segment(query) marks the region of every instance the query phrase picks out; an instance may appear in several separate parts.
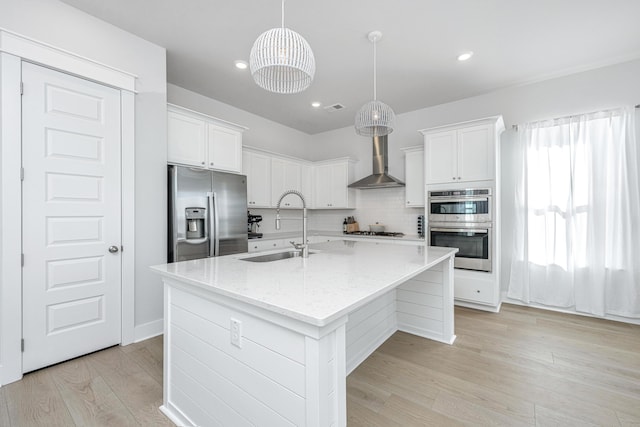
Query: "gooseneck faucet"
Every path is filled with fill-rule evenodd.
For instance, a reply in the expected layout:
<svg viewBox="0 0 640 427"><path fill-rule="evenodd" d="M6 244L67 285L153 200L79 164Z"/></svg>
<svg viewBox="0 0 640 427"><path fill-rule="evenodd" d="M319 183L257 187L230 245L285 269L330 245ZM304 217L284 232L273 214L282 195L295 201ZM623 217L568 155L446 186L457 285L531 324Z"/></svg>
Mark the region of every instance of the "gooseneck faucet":
<svg viewBox="0 0 640 427"><path fill-rule="evenodd" d="M307 212L306 203L304 197L301 192L294 190L286 190L280 197L277 203L276 219L275 221L276 229L280 231L281 225L280 210L280 206L281 202L286 195L292 194L297 195L302 201L303 208L302 229L302 242L301 244L290 242L296 249L301 250L302 258L307 258L309 254L308 250L307 237Z"/></svg>

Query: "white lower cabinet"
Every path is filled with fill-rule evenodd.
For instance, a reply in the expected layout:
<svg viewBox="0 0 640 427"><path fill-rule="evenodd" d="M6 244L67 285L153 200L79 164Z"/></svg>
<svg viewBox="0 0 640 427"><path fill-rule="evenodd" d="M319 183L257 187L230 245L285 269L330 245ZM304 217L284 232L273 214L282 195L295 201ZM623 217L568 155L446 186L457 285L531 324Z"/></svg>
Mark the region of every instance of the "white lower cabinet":
<svg viewBox="0 0 640 427"><path fill-rule="evenodd" d="M498 289L496 289L496 283L492 276L485 279L478 277L471 277L458 274L455 277L454 297L459 300L469 301L468 302L484 304L494 306L498 306ZM480 277L483 273L477 273Z"/></svg>
<svg viewBox="0 0 640 427"><path fill-rule="evenodd" d="M248 252L250 253L285 248L290 246L289 241L295 239L270 239L266 240L260 239L252 239L248 241Z"/></svg>

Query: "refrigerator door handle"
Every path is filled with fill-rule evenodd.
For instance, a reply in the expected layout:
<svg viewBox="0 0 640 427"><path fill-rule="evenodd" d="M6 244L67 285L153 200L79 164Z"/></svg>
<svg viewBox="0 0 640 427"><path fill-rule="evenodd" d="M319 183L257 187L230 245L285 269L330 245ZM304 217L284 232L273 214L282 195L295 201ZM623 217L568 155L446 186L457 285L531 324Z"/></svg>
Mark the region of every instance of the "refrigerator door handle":
<svg viewBox="0 0 640 427"><path fill-rule="evenodd" d="M218 221L218 210L216 193L212 192L207 194L209 207L209 221L210 225L209 230L210 243L209 256L219 256L219 244Z"/></svg>
<svg viewBox="0 0 640 427"><path fill-rule="evenodd" d="M180 238L176 240L178 244L179 243L182 243L192 245L199 245L206 242L207 240L206 236L205 238L197 239L186 239Z"/></svg>

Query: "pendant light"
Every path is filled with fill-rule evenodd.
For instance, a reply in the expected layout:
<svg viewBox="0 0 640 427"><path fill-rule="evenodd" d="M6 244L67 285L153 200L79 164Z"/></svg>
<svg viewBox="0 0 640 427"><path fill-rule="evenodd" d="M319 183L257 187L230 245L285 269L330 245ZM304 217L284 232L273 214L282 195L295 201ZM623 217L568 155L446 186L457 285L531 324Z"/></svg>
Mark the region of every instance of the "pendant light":
<svg viewBox="0 0 640 427"><path fill-rule="evenodd" d="M377 84L376 77L376 42L380 40L382 36L381 31L373 31L368 34L368 38L373 44L374 59L373 74L373 87L374 99L365 105L358 111L355 121L355 129L357 134L362 136L373 137L388 135L393 132L395 117L393 110L386 104L377 100L377 95L376 88Z"/></svg>
<svg viewBox="0 0 640 427"><path fill-rule="evenodd" d="M280 28L275 28L262 33L255 42L250 52L250 65L251 73L257 85L270 92L285 94L292 94L301 92L308 88L313 80L315 69L315 61L313 53L307 41L300 35L284 26L284 8L285 0L282 0L282 24Z"/></svg>

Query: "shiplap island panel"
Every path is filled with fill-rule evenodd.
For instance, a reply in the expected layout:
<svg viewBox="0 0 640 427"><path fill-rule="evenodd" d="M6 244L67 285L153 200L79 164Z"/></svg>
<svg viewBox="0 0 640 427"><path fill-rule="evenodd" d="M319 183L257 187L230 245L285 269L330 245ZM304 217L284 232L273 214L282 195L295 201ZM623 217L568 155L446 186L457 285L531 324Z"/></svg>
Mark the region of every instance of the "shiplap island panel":
<svg viewBox="0 0 640 427"><path fill-rule="evenodd" d="M453 249L424 246L423 242L408 245L338 240L312 245L309 259L295 258L263 263L242 261L253 254L245 254L188 261L151 267L163 276L165 286L164 393L163 412L179 425L253 425L346 426L346 376L397 329L447 343L453 343Z"/></svg>

